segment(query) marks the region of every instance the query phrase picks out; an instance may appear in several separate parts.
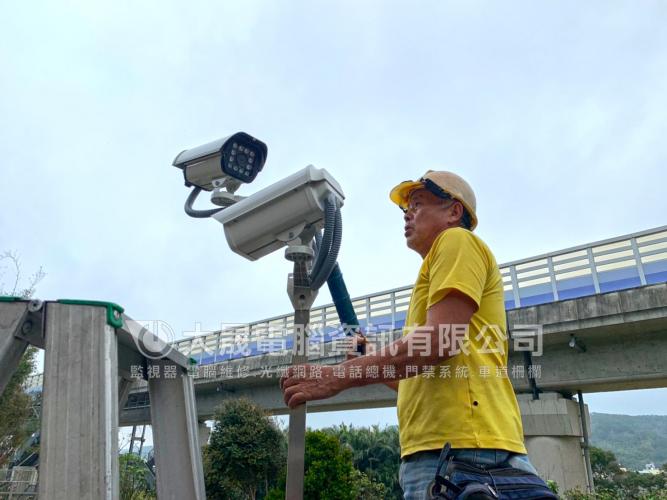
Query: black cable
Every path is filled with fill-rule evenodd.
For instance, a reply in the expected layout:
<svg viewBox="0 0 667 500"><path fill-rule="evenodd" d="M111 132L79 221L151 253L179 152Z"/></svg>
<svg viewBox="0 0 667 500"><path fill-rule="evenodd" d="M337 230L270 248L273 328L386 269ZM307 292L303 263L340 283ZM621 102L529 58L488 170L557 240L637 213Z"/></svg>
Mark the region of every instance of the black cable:
<svg viewBox="0 0 667 500"><path fill-rule="evenodd" d="M195 200L201 191L201 188L196 185L187 198L184 207L186 214L194 218L207 218L212 216L224 209L224 207L222 208L202 210L197 210L192 207Z"/></svg>
<svg viewBox="0 0 667 500"><path fill-rule="evenodd" d="M323 285L328 278L336 264L342 238L342 219L340 209L337 208L333 217L334 221L332 233L333 234L330 248L327 248L321 245L318 257L324 254L323 264L316 275L312 276L311 285L312 289L317 289Z"/></svg>
<svg viewBox="0 0 667 500"><path fill-rule="evenodd" d="M330 250L334 233L336 204L333 197L327 197L324 201L325 210L324 211L324 217L325 225L322 240L317 242L319 249L315 261L311 270L310 276L312 277L311 282L317 277L319 276L322 266Z"/></svg>

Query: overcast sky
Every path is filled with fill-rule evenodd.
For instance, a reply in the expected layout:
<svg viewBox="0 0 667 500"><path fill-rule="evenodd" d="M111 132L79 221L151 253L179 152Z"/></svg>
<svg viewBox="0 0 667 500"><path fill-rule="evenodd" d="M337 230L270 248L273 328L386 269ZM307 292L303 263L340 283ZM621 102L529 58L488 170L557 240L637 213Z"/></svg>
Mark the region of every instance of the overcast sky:
<svg viewBox="0 0 667 500"><path fill-rule="evenodd" d="M400 181L421 176L428 169L450 169L467 178L477 192L479 231L501 263L666 224L667 140L667 2L626 2L442 1L424 2L358 1L310 1L269 2L89 2L2 2L0 42L0 163L2 167L0 226L0 250L19 251L27 273L42 265L48 274L37 290L40 298L88 298L119 302L133 318L166 320L179 335L201 323L204 329L217 330L221 323L249 322L291 311L284 284L290 267L280 251L253 263L229 251L219 223L188 218L181 208L188 192L172 162L178 152L243 129L269 146L268 164L255 182L238 192L247 195L311 163L325 168L341 183L347 198L343 209L344 235L339 260L351 293L356 296L413 283L421 258L404 247L401 212L388 201L388 190ZM667 414L665 390L587 397L593 411ZM332 300L324 288L316 304Z"/></svg>

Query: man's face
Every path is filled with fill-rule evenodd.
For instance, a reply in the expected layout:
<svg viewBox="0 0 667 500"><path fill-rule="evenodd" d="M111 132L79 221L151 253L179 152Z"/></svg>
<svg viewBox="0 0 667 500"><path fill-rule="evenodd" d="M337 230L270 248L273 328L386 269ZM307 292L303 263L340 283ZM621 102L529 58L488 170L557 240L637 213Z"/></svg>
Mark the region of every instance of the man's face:
<svg viewBox="0 0 667 500"><path fill-rule="evenodd" d="M457 202L453 200L444 200L424 188L413 191L410 195L408 208L404 216L405 226L404 236L408 247L414 250L424 258L430 249L436 237L445 229L452 226L451 221L450 208Z"/></svg>

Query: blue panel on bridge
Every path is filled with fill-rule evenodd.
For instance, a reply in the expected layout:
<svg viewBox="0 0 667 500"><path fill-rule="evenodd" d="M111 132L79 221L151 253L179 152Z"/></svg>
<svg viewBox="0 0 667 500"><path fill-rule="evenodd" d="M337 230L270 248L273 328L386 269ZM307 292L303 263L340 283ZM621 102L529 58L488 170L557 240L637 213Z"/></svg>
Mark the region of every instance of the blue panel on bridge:
<svg viewBox="0 0 667 500"><path fill-rule="evenodd" d="M521 297L521 307L536 305L542 304L549 303L554 301L554 297L552 292L548 293L530 296L528 297Z"/></svg>
<svg viewBox="0 0 667 500"><path fill-rule="evenodd" d="M521 288L519 288L519 294L521 306L525 306L536 305L554 301L553 291L552 293L551 283L544 283Z"/></svg>
<svg viewBox="0 0 667 500"><path fill-rule="evenodd" d="M557 288L560 301L561 300L572 299L595 294L595 289L592 276L588 275L586 276L582 276L560 280L557 280Z"/></svg>
<svg viewBox="0 0 667 500"><path fill-rule="evenodd" d="M641 284L637 269L633 267L617 269L616 270L598 272L598 277L600 284L600 290L602 293L641 286Z"/></svg>
<svg viewBox="0 0 667 500"><path fill-rule="evenodd" d="M647 283L652 284L667 282L667 260L662 260L664 261L659 261L647 263L643 263L643 267Z"/></svg>
<svg viewBox="0 0 667 500"><path fill-rule="evenodd" d="M292 349L293 340L291 336L267 339L232 346L221 352L215 353L202 353L198 362L202 365ZM640 280L635 267L598 272L601 293L640 286ZM557 289L560 300L572 299L596 294L591 274L557 281ZM407 311L395 312L394 325L391 324L391 314L371 318L370 328L366 320L360 320L360 325L369 336L391 329L403 328ZM548 303L554 301L550 282L520 289L521 307ZM667 281L667 260L642 264L648 285ZM345 335L341 327L327 327L315 331L309 339L309 343L329 343ZM516 308L512 291L506 291L504 295L506 310Z"/></svg>
<svg viewBox="0 0 667 500"><path fill-rule="evenodd" d="M592 285L570 288L563 291L559 290L559 299L564 300L578 298L595 294L595 289L593 283Z"/></svg>
<svg viewBox="0 0 667 500"><path fill-rule="evenodd" d="M509 290L504 292L504 298L505 308L508 309L513 309L515 306L514 296L512 290Z"/></svg>

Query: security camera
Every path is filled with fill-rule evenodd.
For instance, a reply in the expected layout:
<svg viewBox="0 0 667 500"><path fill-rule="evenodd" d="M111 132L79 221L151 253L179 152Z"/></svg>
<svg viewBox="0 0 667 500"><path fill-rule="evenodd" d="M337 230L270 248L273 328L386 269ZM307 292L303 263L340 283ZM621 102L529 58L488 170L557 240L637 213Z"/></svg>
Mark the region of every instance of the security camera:
<svg viewBox="0 0 667 500"><path fill-rule="evenodd" d="M183 151L174 159L173 166L182 169L186 186L195 186L207 191L223 187L232 193L243 183L251 183L263 167L266 160L268 150L265 143L243 132L239 132L230 136L199 146Z"/></svg>
<svg viewBox="0 0 667 500"><path fill-rule="evenodd" d="M325 209L327 204L334 203L338 209L342 206L344 198L342 188L325 169L318 169L311 165L271 185L212 215L213 218L222 223L228 244L234 252L250 260L256 260L284 246L288 243L299 238L306 228L321 229L325 218Z"/></svg>

